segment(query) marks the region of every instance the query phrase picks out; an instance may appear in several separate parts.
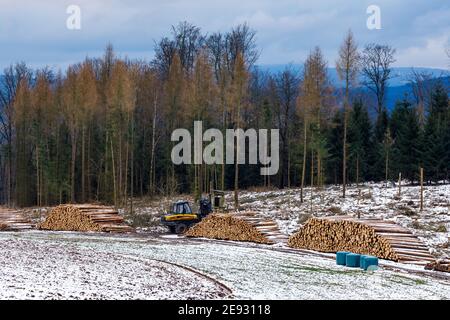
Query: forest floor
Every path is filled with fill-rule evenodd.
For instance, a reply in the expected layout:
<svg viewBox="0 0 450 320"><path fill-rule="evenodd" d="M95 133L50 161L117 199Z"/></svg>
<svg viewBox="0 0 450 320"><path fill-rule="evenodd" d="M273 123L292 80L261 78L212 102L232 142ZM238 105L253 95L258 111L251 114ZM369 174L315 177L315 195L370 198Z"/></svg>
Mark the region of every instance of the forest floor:
<svg viewBox="0 0 450 320"><path fill-rule="evenodd" d="M300 198L300 189L240 191L240 209L253 211L260 215L275 220L284 234L289 235L295 233L310 217L317 216L347 215L385 219L393 221L408 229L428 245L432 254L438 258L450 258L450 185L440 185L426 186L424 190L424 207L422 213L419 208L420 188L416 186L402 186L400 198L398 194L398 187L386 186L382 183L368 183L358 186L348 186L347 197L343 199L341 186L326 186L321 190L305 188L304 193L304 203ZM143 232L160 233L167 232L159 223L160 217L169 207L172 202L179 199L187 199L192 203L193 199L189 196L177 196L173 197L164 197L151 200L143 198L134 201L135 213L127 216L129 222ZM233 195L230 191L226 197L227 203L232 207Z"/></svg>
<svg viewBox="0 0 450 320"><path fill-rule="evenodd" d="M146 234L114 235L95 233L80 233L29 231L16 233L8 232L0 233L0 245L4 254L0 255L0 299L167 299L206 299L225 298L250 299L450 299L450 280L417 273L418 267L411 266L409 271L388 268L382 265L379 270L368 272L336 266L334 260L310 254L284 252L266 245L194 240L172 235L152 235Z"/></svg>

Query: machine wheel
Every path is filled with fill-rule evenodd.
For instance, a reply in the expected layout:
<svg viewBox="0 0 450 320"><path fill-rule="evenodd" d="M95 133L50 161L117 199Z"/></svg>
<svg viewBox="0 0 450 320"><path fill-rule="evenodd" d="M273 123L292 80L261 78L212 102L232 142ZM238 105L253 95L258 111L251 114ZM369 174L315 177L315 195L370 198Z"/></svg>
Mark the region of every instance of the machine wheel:
<svg viewBox="0 0 450 320"><path fill-rule="evenodd" d="M186 224L179 224L175 227L176 228L175 231L177 234L182 234L187 231L188 227Z"/></svg>
<svg viewBox="0 0 450 320"><path fill-rule="evenodd" d="M170 226L168 227L170 232L170 233L175 234L176 232L176 227L174 226Z"/></svg>

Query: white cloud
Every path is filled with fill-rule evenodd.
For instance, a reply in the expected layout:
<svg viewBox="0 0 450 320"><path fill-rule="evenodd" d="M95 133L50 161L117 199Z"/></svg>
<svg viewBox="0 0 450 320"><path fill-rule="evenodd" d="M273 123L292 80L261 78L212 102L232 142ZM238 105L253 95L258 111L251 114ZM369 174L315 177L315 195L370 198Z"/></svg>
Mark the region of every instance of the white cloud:
<svg viewBox="0 0 450 320"><path fill-rule="evenodd" d="M429 67L434 68L446 68L448 65L448 58L446 54L446 48L448 48L449 40L449 35L444 35L426 40L424 46L413 46L406 48L398 50L397 58L398 62L398 66L400 61L403 66Z"/></svg>

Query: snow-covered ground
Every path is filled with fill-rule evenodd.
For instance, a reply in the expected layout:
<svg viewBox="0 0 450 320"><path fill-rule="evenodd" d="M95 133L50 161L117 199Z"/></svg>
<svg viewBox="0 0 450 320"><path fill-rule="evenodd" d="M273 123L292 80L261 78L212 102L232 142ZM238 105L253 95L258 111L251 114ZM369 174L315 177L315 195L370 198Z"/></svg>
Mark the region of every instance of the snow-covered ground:
<svg viewBox="0 0 450 320"><path fill-rule="evenodd" d="M384 269L371 272L336 266L333 260L318 257L271 250L267 246L222 244L217 242L203 242L171 237L157 237L148 235L116 236L97 234L58 233L33 231L20 233L0 233L0 246L2 250L0 257L0 298L108 298L143 299L214 298L224 294L224 289L211 279L215 279L231 289L235 298L250 299L450 299L450 281ZM206 278L171 264L188 267L210 277Z"/></svg>
<svg viewBox="0 0 450 320"><path fill-rule="evenodd" d="M398 187L386 187L382 184L371 183L363 185L358 189L355 185L348 188L347 197L342 199L342 186L328 186L321 190L313 189L312 196L310 187L304 190L304 203L300 202L300 189L289 189L258 192L242 191L240 195L241 206L245 209L252 210L262 215L276 220L282 232L289 235L293 234L309 217L316 216L339 215L351 215L365 217L373 217L391 220L409 229L426 243L436 257L445 258L450 257L449 242L450 232L450 185L425 186L424 195L424 209L421 213L419 209L420 189L416 186L402 186L400 198L398 194Z"/></svg>
<svg viewBox="0 0 450 320"><path fill-rule="evenodd" d="M1 249L0 260L0 299L174 299L200 299L207 298L212 299L226 297L230 293L219 284L212 280L189 270L164 262L147 259L143 259L138 256L126 255L108 250L96 250L87 246L81 246L75 241L54 241L60 237L47 234L48 239L41 241L19 235L9 234L9 236L1 236L0 245Z"/></svg>
<svg viewBox="0 0 450 320"><path fill-rule="evenodd" d="M254 211L260 215L273 219L277 222L282 232L288 235L295 233L308 218L314 216L341 215L351 215L365 217L373 217L391 220L410 230L426 243L430 248L432 254L438 258L450 258L450 185L442 185L424 186L424 209L421 213L419 209L420 190L418 186L411 186L403 185L401 189L401 197L398 196L398 187L389 186L385 187L384 183L369 183L361 185L358 189L355 185L348 187L346 199L342 199L342 186L326 186L321 190L305 188L304 193L304 203L300 202L300 189L245 191L240 192L241 209ZM186 199L193 203L192 197L186 196L157 198L152 200L138 198L135 202L135 211L134 220L142 220L142 227L137 227L139 231L158 233L166 232L166 229L160 226L159 220L162 213L167 210L172 202L179 199ZM230 191L226 197L228 205L232 207L233 195Z"/></svg>

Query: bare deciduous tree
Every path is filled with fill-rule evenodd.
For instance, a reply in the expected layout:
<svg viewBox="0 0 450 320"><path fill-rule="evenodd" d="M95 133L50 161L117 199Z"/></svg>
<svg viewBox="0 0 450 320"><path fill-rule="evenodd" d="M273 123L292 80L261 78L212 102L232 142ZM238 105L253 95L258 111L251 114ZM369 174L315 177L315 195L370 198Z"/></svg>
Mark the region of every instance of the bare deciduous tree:
<svg viewBox="0 0 450 320"><path fill-rule="evenodd" d="M383 108L386 95L386 90L388 82L391 77L391 66L396 61L394 57L396 50L387 45L370 44L365 47L362 56L362 72L365 78L363 84L376 95L377 102L376 111L379 115Z"/></svg>

